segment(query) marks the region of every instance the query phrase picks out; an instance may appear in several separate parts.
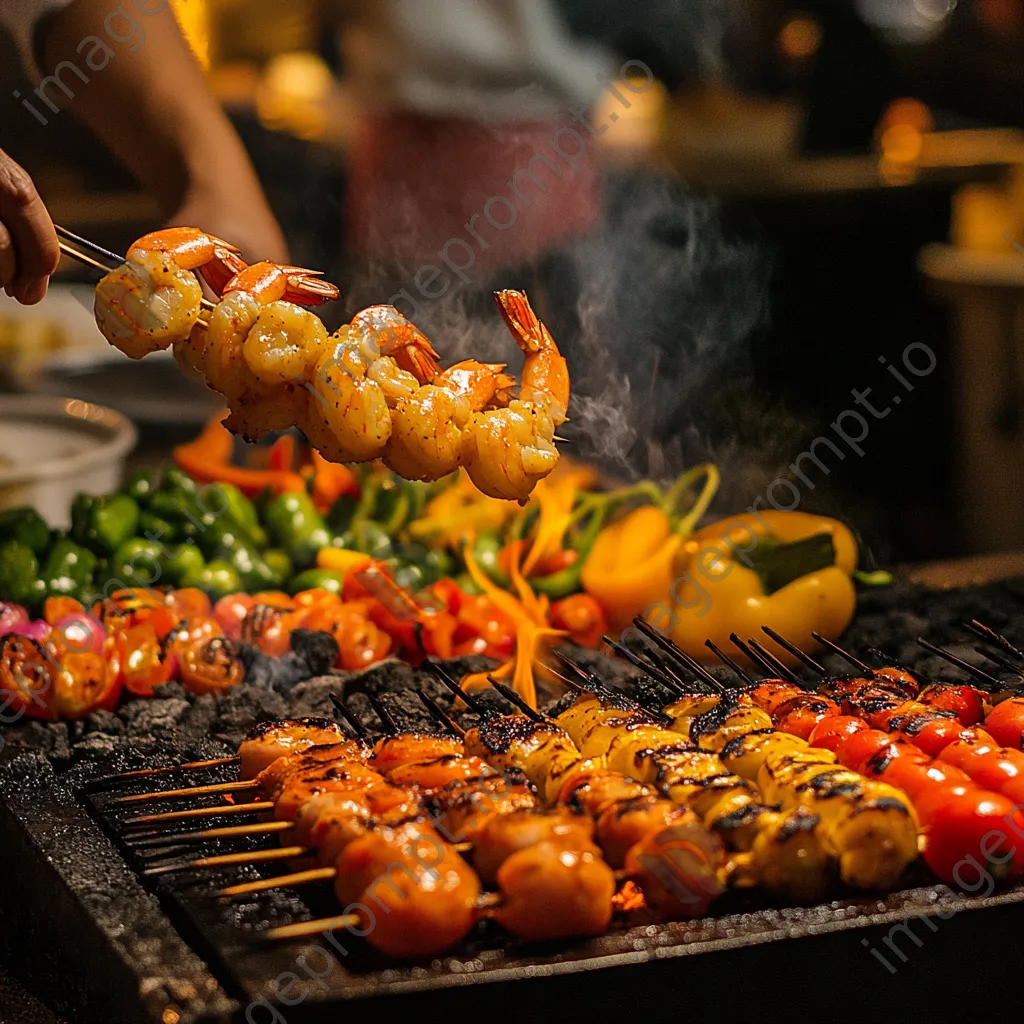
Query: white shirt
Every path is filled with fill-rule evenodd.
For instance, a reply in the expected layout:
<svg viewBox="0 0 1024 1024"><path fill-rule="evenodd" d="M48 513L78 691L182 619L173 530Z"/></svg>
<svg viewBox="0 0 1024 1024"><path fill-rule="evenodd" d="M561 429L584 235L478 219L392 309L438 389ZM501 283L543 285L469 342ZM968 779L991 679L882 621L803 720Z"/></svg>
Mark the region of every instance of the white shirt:
<svg viewBox="0 0 1024 1024"><path fill-rule="evenodd" d="M439 116L459 116L486 121L547 119L593 103L616 68L604 48L577 41L567 30L551 0L353 0L345 6L351 17L341 36L347 77L362 102L372 109L398 109Z"/></svg>

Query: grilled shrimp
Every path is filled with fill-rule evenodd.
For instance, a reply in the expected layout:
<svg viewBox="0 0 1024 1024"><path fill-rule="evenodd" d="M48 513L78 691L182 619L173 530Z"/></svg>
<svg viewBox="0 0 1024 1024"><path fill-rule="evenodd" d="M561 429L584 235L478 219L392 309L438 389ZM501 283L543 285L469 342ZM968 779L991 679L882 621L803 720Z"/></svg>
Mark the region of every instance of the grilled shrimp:
<svg viewBox="0 0 1024 1024"><path fill-rule="evenodd" d="M305 394L300 384L326 346L327 332L317 316L295 304L294 300L316 305L337 297L337 289L306 270L263 262L243 269L223 285L223 298L210 315L208 328L197 328L183 344L176 346L176 355L203 375L208 385L227 398L231 412L225 426L246 437L257 438L270 431L288 429L305 414Z"/></svg>
<svg viewBox="0 0 1024 1024"><path fill-rule="evenodd" d="M411 394L395 401L392 411L392 434L383 458L388 467L407 479L436 480L453 472L462 464L463 432L473 413L483 411L506 389L515 384L515 378L503 373L504 364L489 364L467 359L440 373L432 383L418 388Z"/></svg>
<svg viewBox="0 0 1024 1024"><path fill-rule="evenodd" d="M381 456L392 434L392 406L411 396L437 373L436 354L425 336L392 306L374 306L363 310L329 339L327 349L316 365L306 402L305 415L299 424L310 441L324 457L332 461L368 461Z"/></svg>
<svg viewBox="0 0 1024 1024"><path fill-rule="evenodd" d="M569 377L566 363L549 331L532 310L525 295L517 291L506 290L496 293L497 306L517 343L525 354L519 398L510 400L505 408L474 412L463 434L461 460L476 487L489 496L525 502L537 481L550 474L559 459L554 440L556 427L565 421L569 395Z"/></svg>
<svg viewBox="0 0 1024 1024"><path fill-rule="evenodd" d="M151 233L140 238L129 248L126 262L105 275L96 287L94 311L98 327L108 341L131 358L139 358L187 338L198 320L202 295L201 285L192 271L199 270L214 288L245 266L235 247L195 228L177 227Z"/></svg>

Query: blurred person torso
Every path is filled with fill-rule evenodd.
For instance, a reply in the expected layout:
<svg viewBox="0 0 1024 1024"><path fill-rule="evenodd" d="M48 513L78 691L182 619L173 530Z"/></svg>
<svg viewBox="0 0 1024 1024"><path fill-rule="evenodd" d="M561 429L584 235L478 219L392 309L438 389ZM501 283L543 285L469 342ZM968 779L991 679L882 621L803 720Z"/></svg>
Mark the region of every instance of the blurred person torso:
<svg viewBox="0 0 1024 1024"><path fill-rule="evenodd" d="M568 32L551 0L351 0L343 5L341 44L346 76L367 114L352 158L347 219L348 245L358 255L411 266L448 265L454 282L464 283L481 271L519 263L599 224L601 207L594 131L582 120L615 70L609 55L600 47L578 41Z"/></svg>

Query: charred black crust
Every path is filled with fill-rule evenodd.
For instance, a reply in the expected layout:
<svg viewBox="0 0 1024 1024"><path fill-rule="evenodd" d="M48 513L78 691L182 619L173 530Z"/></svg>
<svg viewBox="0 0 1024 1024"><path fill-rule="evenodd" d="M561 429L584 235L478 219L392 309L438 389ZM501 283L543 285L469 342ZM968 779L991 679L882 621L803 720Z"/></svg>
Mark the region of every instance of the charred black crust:
<svg viewBox="0 0 1024 1024"><path fill-rule="evenodd" d="M692 719L690 727L690 735L695 738L709 734L719 729L727 722L730 715L737 707L741 706L734 695L729 695L707 710L699 714Z"/></svg>
<svg viewBox="0 0 1024 1024"><path fill-rule="evenodd" d="M795 788L799 791L811 791L818 797L822 799L839 798L859 798L864 792L863 782L850 780L848 770L842 768L818 774L806 782L802 783Z"/></svg>
<svg viewBox="0 0 1024 1024"><path fill-rule="evenodd" d="M835 702L827 698L811 694L802 693L784 702L776 708L774 715L779 718L793 711L798 710L816 712L824 712L835 706Z"/></svg>
<svg viewBox="0 0 1024 1024"><path fill-rule="evenodd" d="M752 731L743 735L734 737L726 743L721 752L721 756L723 759L739 755L745 751L747 743L750 737L764 736L773 734L777 731L773 728L768 727L766 728Z"/></svg>
<svg viewBox="0 0 1024 1024"><path fill-rule="evenodd" d="M909 807L902 801L893 797L880 797L880 798L864 802L857 807L853 812L853 816L873 810L881 810L898 812L904 816L909 816L910 812Z"/></svg>
<svg viewBox="0 0 1024 1024"><path fill-rule="evenodd" d="M275 730L285 727L301 727L327 729L338 729L337 723L328 718L311 716L295 719L272 719L256 723L247 735L246 739L253 740L258 739Z"/></svg>
<svg viewBox="0 0 1024 1024"><path fill-rule="evenodd" d="M868 774L874 776L882 775L892 760L893 756L888 744L884 749L870 758L867 762Z"/></svg>
<svg viewBox="0 0 1024 1024"><path fill-rule="evenodd" d="M889 722L889 730L897 730L906 735L918 735L927 725L936 720L946 720L957 717L955 713L937 709L933 711L913 712L903 716L898 716Z"/></svg>
<svg viewBox="0 0 1024 1024"><path fill-rule="evenodd" d="M787 816L787 818L777 834L778 841L783 842L801 834L812 832L816 829L820 821L819 817L802 809L799 809Z"/></svg>
<svg viewBox="0 0 1024 1024"><path fill-rule="evenodd" d="M484 722L479 726L478 733L481 744L488 750L498 753L507 753L515 742L531 738L539 733L557 734L561 731L543 722L536 722L524 716L502 716Z"/></svg>
<svg viewBox="0 0 1024 1024"><path fill-rule="evenodd" d="M752 802L716 820L713 826L716 831L727 833L744 828L752 824L755 820L768 811L767 807L756 802Z"/></svg>

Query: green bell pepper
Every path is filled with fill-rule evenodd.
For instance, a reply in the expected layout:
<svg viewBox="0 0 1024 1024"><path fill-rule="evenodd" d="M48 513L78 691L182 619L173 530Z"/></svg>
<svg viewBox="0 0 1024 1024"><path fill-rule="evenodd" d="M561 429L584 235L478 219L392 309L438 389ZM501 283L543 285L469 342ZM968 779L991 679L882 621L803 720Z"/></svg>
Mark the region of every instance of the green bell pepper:
<svg viewBox="0 0 1024 1024"><path fill-rule="evenodd" d="M185 542L170 549L165 549L161 561L161 568L171 582L179 586L185 577L202 572L205 566L205 560L199 549L194 543Z"/></svg>
<svg viewBox="0 0 1024 1024"><path fill-rule="evenodd" d="M265 516L267 529L276 545L285 549L297 567L310 567L315 561L317 552L324 547L331 546L333 538L323 518L316 509L309 494L301 492L281 494L267 505Z"/></svg>
<svg viewBox="0 0 1024 1024"><path fill-rule="evenodd" d="M204 591L214 601L230 594L236 593L242 589L242 582L236 569L228 562L221 560L214 560L206 564L204 568L196 572L187 573L181 580L181 587L195 587Z"/></svg>
<svg viewBox="0 0 1024 1024"><path fill-rule="evenodd" d="M98 563L97 556L89 549L68 538L62 538L56 542L50 552L42 571L42 577L48 596L66 595L76 597L86 592L92 585L93 575Z"/></svg>
<svg viewBox="0 0 1024 1024"><path fill-rule="evenodd" d="M71 538L80 544L86 544L88 540L87 534L90 527L91 513L97 499L89 494L79 493L73 500L70 512L71 525L69 531Z"/></svg>
<svg viewBox="0 0 1024 1024"><path fill-rule="evenodd" d="M46 584L40 577L39 563L34 552L28 545L17 539L11 538L0 542L0 600L12 602L31 608L37 607L46 596Z"/></svg>
<svg viewBox="0 0 1024 1024"><path fill-rule="evenodd" d="M127 540L120 545L112 556L109 567L111 577L121 585L128 587L140 587L144 588L156 586L163 578L167 559L165 546L160 542L134 537Z"/></svg>
<svg viewBox="0 0 1024 1024"><path fill-rule="evenodd" d="M391 539L386 530L378 523L367 519L354 522L350 528L333 542L333 546L361 552L379 560L390 558L393 551Z"/></svg>
<svg viewBox="0 0 1024 1024"><path fill-rule="evenodd" d="M34 508L25 507L0 512L0 539L12 538L19 541L32 550L37 556L45 552L50 542L50 531L46 522Z"/></svg>
<svg viewBox="0 0 1024 1024"><path fill-rule="evenodd" d="M149 511L145 511L140 514L138 525L139 535L151 540L173 540L177 529L175 524Z"/></svg>
<svg viewBox="0 0 1024 1024"><path fill-rule="evenodd" d="M318 569L309 569L294 576L288 581L287 588L288 593L293 595L305 590L321 588L333 594L340 594L343 586L343 578L337 573L330 570Z"/></svg>
<svg viewBox="0 0 1024 1024"><path fill-rule="evenodd" d="M243 589L250 591L267 590L279 585L280 581L257 549L244 529L226 513L213 521L210 526L197 534L195 541L208 559L225 562L233 567L241 581Z"/></svg>
<svg viewBox="0 0 1024 1024"><path fill-rule="evenodd" d="M561 599L581 590L580 576L585 562L596 542L610 507L609 503L603 502L595 505L590 511L585 524L578 532L571 546L578 554L577 559L566 568L546 576L530 577L529 584L532 589L553 599Z"/></svg>
<svg viewBox="0 0 1024 1024"><path fill-rule="evenodd" d="M327 524L330 529L340 533L346 530L351 526L360 504L359 499L347 494L337 499L329 511L327 517Z"/></svg>
<svg viewBox="0 0 1024 1024"><path fill-rule="evenodd" d="M503 588L508 588L510 580L507 574L499 565L498 556L503 547L501 539L497 533L488 531L478 534L474 540L471 550L472 558L488 578Z"/></svg>
<svg viewBox="0 0 1024 1024"><path fill-rule="evenodd" d="M95 500L90 511L88 525L85 538L85 544L105 554L112 554L124 542L135 535L138 525L140 511L138 503L130 495L115 493Z"/></svg>
<svg viewBox="0 0 1024 1024"><path fill-rule="evenodd" d="M196 495L199 490L199 486L195 479L176 466L167 466L163 473L160 490L165 493L183 492L187 494Z"/></svg>
<svg viewBox="0 0 1024 1024"><path fill-rule="evenodd" d="M201 493L203 504L215 514L218 514L218 509L225 511L241 526L250 532L259 526L259 520L255 505L233 484L218 482L203 489Z"/></svg>
<svg viewBox="0 0 1024 1024"><path fill-rule="evenodd" d="M281 586L293 575L293 564L287 552L282 549L271 548L263 551L262 555L278 582L274 584L273 588Z"/></svg>
<svg viewBox="0 0 1024 1024"><path fill-rule="evenodd" d="M144 466L135 470L122 490L141 505L146 504L153 495L157 489L153 479L152 471Z"/></svg>

